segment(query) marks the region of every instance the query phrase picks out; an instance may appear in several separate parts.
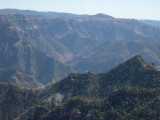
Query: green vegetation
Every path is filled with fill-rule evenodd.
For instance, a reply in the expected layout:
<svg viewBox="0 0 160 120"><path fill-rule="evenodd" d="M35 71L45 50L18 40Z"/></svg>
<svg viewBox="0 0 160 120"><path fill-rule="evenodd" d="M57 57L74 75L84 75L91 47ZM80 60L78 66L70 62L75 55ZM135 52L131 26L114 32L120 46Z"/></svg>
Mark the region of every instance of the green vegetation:
<svg viewBox="0 0 160 120"><path fill-rule="evenodd" d="M18 115L22 114L24 111L30 108L38 102L38 96L37 92L32 90L33 89L22 88L12 84L8 83L0 83L0 113L0 120L13 120L13 118L18 117Z"/></svg>
<svg viewBox="0 0 160 120"><path fill-rule="evenodd" d="M106 15L100 14L92 16L84 16L79 19L80 15L76 20L71 14L66 15L70 18L51 18L54 16L43 15L46 13L39 13L27 11L8 10L24 14L0 14L0 82L9 82L7 83L0 83L0 120L11 120L15 119L26 120L35 120L39 119L50 120L54 119L58 120L69 119L85 120L108 119L160 119L160 68L155 65L160 65L160 58L159 53L160 49L160 45L159 41L160 37L160 28L147 25L136 20L118 19ZM69 64L74 69L78 71L89 71L102 72L106 70L106 69L114 68L103 73L85 72L87 73L71 73L72 69L63 63ZM136 54L140 54L150 63L154 62L154 65L148 64L142 57L138 55L119 65L118 64L120 63ZM49 83L49 82L52 77L56 81L39 88L24 88L21 86L28 87L35 87L40 86L40 83L45 84ZM69 77L63 78L69 74ZM34 16L35 14L41 16ZM116 68L112 67L118 65Z"/></svg>
<svg viewBox="0 0 160 120"><path fill-rule="evenodd" d="M17 85L19 85L23 87L34 88L39 86L42 85L38 82L32 77L28 75L21 72L17 72L19 71L17 69L13 69L9 68L11 69L0 69L0 82L6 82L13 83Z"/></svg>
<svg viewBox="0 0 160 120"><path fill-rule="evenodd" d="M160 28L147 25L137 20L129 19L117 19L110 16L105 15L101 14L90 16L84 16L79 20L80 15L77 19L73 18L51 18L45 13L37 13L33 11L9 10L0 10L3 13L9 11L16 14L11 14L0 14L0 43L1 41L0 47L1 51L0 56L1 61L0 68L15 68L19 71L34 76L36 80L44 84L48 83L53 76L55 80L59 80L67 76L72 70L64 64L69 64L75 71L82 72L86 71L99 72L103 72L107 69L110 69L114 67L137 54L141 55L150 63L154 61L155 65L160 65L160 58L159 53L160 49L160 45L159 41L160 37ZM33 16L37 14L41 16ZM53 58L57 58L55 62ZM48 21L47 15L50 19ZM15 13L21 13L20 15Z"/></svg>
<svg viewBox="0 0 160 120"><path fill-rule="evenodd" d="M131 119L141 119L143 120L160 119L160 97L159 99L160 93L160 89L149 89L126 86L122 87L122 88L115 92L109 97L102 100L92 100L87 98L81 97L74 97L64 103L63 105L56 108L52 110L46 114L41 116L41 120L67 120L71 119L86 120L96 120L117 119L126 119L124 120Z"/></svg>
<svg viewBox="0 0 160 120"><path fill-rule="evenodd" d="M56 84L48 91L44 92L41 96L49 96L54 93L59 93L64 94L64 98L68 99L69 98L75 96L83 96L89 98L103 99L104 97L108 97L112 92L126 85L135 86L135 87L154 88L159 88L160 86L160 71L155 67L145 62L141 56L138 55L133 58L132 58L116 67L108 72L98 74L90 72L85 73L83 74L73 73L71 74L67 77Z"/></svg>
<svg viewBox="0 0 160 120"><path fill-rule="evenodd" d="M147 63L141 56L138 55L133 58L121 64L112 70L105 73L97 74L89 72L83 74L73 73L63 80L57 83L47 91L43 92L41 95L42 98L47 98L52 95L56 93L60 93L64 95L63 104L56 106L48 112L38 117L42 120L56 120L75 119L82 120L80 119L88 120L88 119L92 120L103 119L101 120L108 119L142 119L147 120L154 119L160 119L160 97L159 99L160 93L160 71L155 67Z"/></svg>
<svg viewBox="0 0 160 120"><path fill-rule="evenodd" d="M10 84L0 83L0 95L2 99L0 101L1 105L0 107L1 119L11 120L15 118L26 120L64 120L73 119L82 120L80 119L88 120L92 120L119 119L149 119L160 119L160 73L159 69L155 66L148 64L141 56L137 55L123 63L111 70L104 73L96 74L98 73L89 72L81 74L77 73L73 73L64 79L58 82L50 84L43 89L26 89Z"/></svg>

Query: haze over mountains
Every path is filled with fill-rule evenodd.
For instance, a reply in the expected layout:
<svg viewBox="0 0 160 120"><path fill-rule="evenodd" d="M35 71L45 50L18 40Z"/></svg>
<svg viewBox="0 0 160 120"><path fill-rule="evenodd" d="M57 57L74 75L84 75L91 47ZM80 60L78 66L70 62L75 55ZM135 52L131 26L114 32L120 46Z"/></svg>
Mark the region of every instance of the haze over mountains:
<svg viewBox="0 0 160 120"><path fill-rule="evenodd" d="M53 18L61 17L72 18L79 18L84 17L89 15L80 15L69 13L65 13L51 12L42 12L30 10L25 10L11 9L0 9L0 13L11 13L22 14L27 15L38 16L36 17L40 16L38 17L42 16L40 17L44 16L42 17Z"/></svg>
<svg viewBox="0 0 160 120"><path fill-rule="evenodd" d="M78 15L67 13L43 12L39 12L26 10L4 9L0 11L0 98L0 120L71 120L75 120L120 119L160 119L160 66L160 52L160 28L157 21L147 22L149 21L141 21L133 19L122 19L103 14L91 15Z"/></svg>
<svg viewBox="0 0 160 120"><path fill-rule="evenodd" d="M143 22L149 25L155 26L159 27L160 25L160 21L152 20L140 20Z"/></svg>
<svg viewBox="0 0 160 120"><path fill-rule="evenodd" d="M27 19L24 15L12 14L9 14L5 15L1 15L1 21L0 19L1 25L1 40L1 52L0 56L1 60L0 67L6 69L11 68L15 68L19 71L28 74L41 83L45 84L49 82L51 78L54 78L55 80L59 80L69 74L72 70L68 67L54 58L54 56L50 56L49 54L46 54L47 49L53 44L54 40L52 41L52 37L51 39L46 36L46 38L44 38L43 31L35 28L37 26L34 26L30 20L25 20ZM46 39L50 40L51 42L49 44ZM44 49L44 44L46 44ZM56 47L58 48L58 44ZM53 47L52 52L54 49Z"/></svg>
<svg viewBox="0 0 160 120"><path fill-rule="evenodd" d="M11 120L15 118L18 120L27 120L31 119L36 120L38 119L43 120L79 119L83 119L88 120L92 119L95 120L100 118L103 119L132 119L143 118L141 119L150 118L159 119L159 112L160 108L158 107L160 102L159 98L160 76L160 72L159 68L149 64L140 56L138 55L130 59L119 65L113 69L107 72L98 74L90 72L82 74L73 73L64 79L56 83L52 84L44 89L28 89L15 86L16 85L0 83L0 95L4 98L0 100L1 105L0 107L1 119L6 120Z"/></svg>
<svg viewBox="0 0 160 120"><path fill-rule="evenodd" d="M87 71L99 72L103 72L107 69L110 69L127 59L137 54L141 55L150 62L154 62L156 65L160 65L160 59L159 52L160 46L159 42L160 36L160 28L148 25L133 19L119 19L115 18L102 14L92 15L94 16L86 15L78 15L55 13L47 13L31 11L27 11L15 10L10 9L8 10L0 10L1 14L1 24L8 24L8 28L13 32L11 36L14 34L15 40L18 36L23 42L24 40L23 46L25 45L29 49L35 49L42 52L47 55L56 58L57 60L69 65L73 70L82 72ZM11 12L15 14L6 14ZM16 40L14 44L18 42ZM46 15L50 14L51 16Z"/></svg>
<svg viewBox="0 0 160 120"><path fill-rule="evenodd" d="M20 72L27 74L40 83L43 84L49 83L50 79L53 78L56 80L59 80L63 78L73 71L84 72L84 71L103 72L107 70L105 69L110 69L127 59L137 54L141 55L152 64L153 61L156 65L160 65L160 54L159 56L160 45L159 41L160 37L160 28L158 27L148 25L133 19L120 19L114 18L110 16L102 14L92 15L78 15L70 14L41 12L6 9L0 11L0 33L1 37L0 52L0 60L1 58L0 68L6 69L11 68L16 68Z"/></svg>

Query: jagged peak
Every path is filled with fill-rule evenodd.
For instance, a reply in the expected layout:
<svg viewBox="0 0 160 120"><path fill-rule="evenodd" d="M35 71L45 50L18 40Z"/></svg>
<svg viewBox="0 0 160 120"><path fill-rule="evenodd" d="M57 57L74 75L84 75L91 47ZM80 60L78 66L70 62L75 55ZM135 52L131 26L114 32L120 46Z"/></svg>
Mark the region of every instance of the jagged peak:
<svg viewBox="0 0 160 120"><path fill-rule="evenodd" d="M124 62L119 65L111 70L110 72L117 70L115 71L119 70L118 71L120 70L121 71L125 70L126 71L130 70L128 71L132 70L130 71L135 70L135 71L139 70L137 71L144 69L154 69L155 71L155 67L146 62L141 56L142 55L138 55L134 56L133 58L131 58Z"/></svg>
<svg viewBox="0 0 160 120"><path fill-rule="evenodd" d="M126 61L127 62L129 62L133 64L138 64L143 66L144 67L149 66L149 64L143 59L141 55L137 55L132 58Z"/></svg>
<svg viewBox="0 0 160 120"><path fill-rule="evenodd" d="M141 55L136 55L132 58L130 59L135 59L144 60Z"/></svg>

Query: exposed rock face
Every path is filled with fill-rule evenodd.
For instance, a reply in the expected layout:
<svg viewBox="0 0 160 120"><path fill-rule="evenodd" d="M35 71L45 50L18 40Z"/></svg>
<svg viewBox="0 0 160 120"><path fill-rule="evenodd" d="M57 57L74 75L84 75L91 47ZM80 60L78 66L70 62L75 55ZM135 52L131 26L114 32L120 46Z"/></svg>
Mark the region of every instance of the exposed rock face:
<svg viewBox="0 0 160 120"><path fill-rule="evenodd" d="M81 114L81 112L80 111L75 109L75 110L72 111L71 114L72 119L76 119L80 118Z"/></svg>
<svg viewBox="0 0 160 120"><path fill-rule="evenodd" d="M3 50L2 58L4 57L4 53L6 53L6 48L10 48L12 49L7 49L8 57L3 58L6 62L10 58L12 58L12 62L8 62L5 66L15 66L15 64L18 64L19 69L29 73L33 73L37 74L35 69L40 69L38 68L29 68L23 65L25 64L30 65L36 62L34 57L35 51L31 48L35 48L39 51L44 53L53 58L54 57L59 61L70 65L74 70L84 72L84 71L103 72L116 66L120 63L125 61L125 60L138 54L142 55L145 59L151 63L155 62L156 65L160 65L160 61L159 52L160 46L159 41L160 37L159 32L160 32L160 28L147 25L140 22L136 20L120 19L113 18L113 17L101 14L90 16L63 18L50 18L45 17L44 13L37 13L42 15L40 16L34 16L31 11L26 12L22 11L20 12L32 16L28 16L20 14L13 14L15 11L14 9L12 14L2 14L1 15L1 27L6 32L2 36L6 42L11 39L15 42L17 47L12 47L7 43L3 44ZM64 77L55 77L55 76L54 75L55 79L60 79ZM20 63L16 63L16 61L21 61ZM17 55L18 52L18 57L12 57ZM10 34L6 37L4 36Z"/></svg>
<svg viewBox="0 0 160 120"><path fill-rule="evenodd" d="M38 102L38 95L35 90L20 87L16 86L16 85L4 83L0 83L0 97L1 95L0 104L0 120L12 120L20 115L26 110L30 108L32 106Z"/></svg>
<svg viewBox="0 0 160 120"><path fill-rule="evenodd" d="M23 87L35 88L40 86L43 84L41 84L33 78L33 77L23 73L19 72L15 69L0 69L0 82L10 82Z"/></svg>
<svg viewBox="0 0 160 120"><path fill-rule="evenodd" d="M43 31L39 26L34 23L32 19L23 15L17 14L1 14L0 17L0 37L1 35L0 43L1 41L0 48L0 57L1 61L0 64L0 68L6 69L11 68L17 69L20 72L27 74L33 78L34 79L43 84L49 83L50 78L54 78L55 80L59 80L63 78L73 71L66 65L56 59L51 53L53 52L55 56L54 48L51 50L50 48L54 46L53 44L56 44L53 39L43 33ZM57 43L56 47L61 50L64 51L62 47Z"/></svg>
<svg viewBox="0 0 160 120"><path fill-rule="evenodd" d="M134 115L139 116L139 111L135 111L138 105L140 110L144 110L148 109L143 114L151 116L155 118L155 114L159 116L159 112L159 107L160 85L160 72L156 66L151 65L144 61L141 56L137 55L123 63L111 70L107 72L98 74L91 72L81 74L77 73L73 73L64 79L58 82L51 84L47 85L42 89L27 89L13 85L1 83L0 86L0 95L2 99L0 99L1 107L0 112L4 119L11 119L15 118L20 119L30 119L35 118L33 120L39 119L42 120L50 120L54 119L58 120L67 119L105 119L118 118L120 114L120 118L124 118L123 110L130 114L129 115L134 113ZM129 116L125 114L125 118L133 118L133 115ZM148 110L155 111L152 113L148 112ZM143 115L142 118L146 118ZM147 106L152 106L151 108Z"/></svg>

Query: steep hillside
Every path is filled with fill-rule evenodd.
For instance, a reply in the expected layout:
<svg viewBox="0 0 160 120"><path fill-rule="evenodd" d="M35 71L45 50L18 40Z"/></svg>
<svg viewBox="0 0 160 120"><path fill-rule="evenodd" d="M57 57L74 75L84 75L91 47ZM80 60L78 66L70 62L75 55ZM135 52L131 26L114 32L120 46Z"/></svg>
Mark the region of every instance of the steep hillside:
<svg viewBox="0 0 160 120"><path fill-rule="evenodd" d="M154 62L159 65L160 57L156 51L159 50L160 45L158 41L160 38L159 34L160 28L150 26L141 23L135 20L130 20L111 18L113 17L95 15L89 17L78 19L56 19L51 22L46 22L45 25L49 26L47 31L57 40L61 42L65 46L67 46L73 55L72 59L65 61L69 64L77 71L86 71L103 72L105 68L110 69L114 67L125 60L137 54L140 54L146 59L150 62Z"/></svg>
<svg viewBox="0 0 160 120"><path fill-rule="evenodd" d="M62 102L64 104L53 104L58 106L53 109L46 112L46 108L35 109L30 115L29 119L34 118L38 118L41 120L47 120L76 119L93 120L102 119L100 120L111 119L159 119L160 117L159 111L160 111L159 107L160 103L159 97L160 77L160 72L159 68L149 64L144 60L141 56L137 55L116 67L110 71L105 73L97 74L88 72L84 74L77 74L79 73L72 74L63 80L57 83L51 87L49 91L45 91L40 95L46 97L46 101L50 99L53 103Z"/></svg>
<svg viewBox="0 0 160 120"><path fill-rule="evenodd" d="M38 94L34 91L30 89L26 89L19 87L16 86L12 84L0 83L0 99L1 97L0 102L0 120L11 120L24 112L24 110L28 109L29 108L33 105L38 102L37 95Z"/></svg>
<svg viewBox="0 0 160 120"><path fill-rule="evenodd" d="M118 19L105 15L101 15L97 14L99 15L91 16L79 19L73 19L61 18L53 19L49 21L44 20L44 26L50 35L56 40L68 48L68 50L73 57L63 59L62 60L63 56L58 59L69 64L74 69L77 71L84 71L103 72L106 68L110 69L114 67L120 63L137 54L141 54L146 60L148 60L150 63L154 61L158 66L160 63L160 57L158 53L160 44L158 42L160 38L159 31L160 33L160 28L155 27L147 25L135 20Z"/></svg>
<svg viewBox="0 0 160 120"><path fill-rule="evenodd" d="M159 68L155 67L154 66L149 64L145 61L144 60L141 56L138 55L130 59L116 67L108 72L103 78L106 79L106 83L112 85L118 85L123 86L124 84L124 83L132 86L136 86L148 88L158 88L160 86L160 82L159 80L160 76L160 72ZM111 80L113 81L110 81Z"/></svg>
<svg viewBox="0 0 160 120"><path fill-rule="evenodd" d="M90 72L85 73L83 74L73 73L71 74L67 77L54 85L49 90L45 91L40 95L45 98L49 96L58 94L62 97L62 101L71 97L78 96L83 96L89 98L104 98L110 95L112 92L121 87L127 85L138 87L149 88L159 88L160 86L160 72L159 68L153 66L144 61L142 57L138 55L134 57L121 64L113 69L107 72L98 74Z"/></svg>
<svg viewBox="0 0 160 120"><path fill-rule="evenodd" d="M84 71L103 72L107 69L110 69L116 66L120 63L123 62L129 58L134 56L138 54L142 55L145 59L151 63L153 62L157 65L160 65L160 57L159 55L160 45L159 41L160 37L160 28L148 25L137 20L131 19L118 19L107 15L101 14L85 16L78 17L70 16L69 18L62 15L64 17L53 17L55 18L46 17L47 13L40 12L41 16L36 16L33 11L18 11L22 14L15 14L14 9L9 11L13 13L4 12L0 15L1 21L1 25L3 28L2 38L10 40L10 39L14 39L12 41L16 43L17 49L14 49L10 44L9 48L12 48L7 53L13 54L17 51L24 51L24 46L27 51L26 56L28 52L30 52L33 47L48 55L48 56L55 57L57 60L62 62L71 66L74 70L84 72ZM7 66L11 63L6 62ZM8 39L3 35L7 35ZM11 60L15 61L18 59L13 59ZM25 70L24 69L23 65L21 69ZM22 54L21 52L18 54ZM15 42L20 41L22 42ZM6 31L6 33L3 32Z"/></svg>
<svg viewBox="0 0 160 120"><path fill-rule="evenodd" d="M30 119L34 120L39 119L46 119L50 120L55 119L68 119L72 118L77 119L114 119L118 118L125 119L153 118L158 119L160 115L159 114L159 98L160 76L160 68L147 63L139 54L121 64L111 70L107 72L98 74L91 72L81 74L77 73L73 73L64 79L58 82L51 84L43 88L31 89L29 90L11 85L5 84L1 84L1 90L2 102L7 101L13 93L13 99L10 99L10 103L14 103L14 99L22 100L18 97L24 95L24 100L29 98L25 95L30 93L31 97L30 100L34 101L26 101L26 104L29 104L28 109L24 108L24 110L19 116L17 111L14 117L18 119ZM2 109L3 116L13 117L13 114L5 113L5 109ZM17 107L17 104L14 104L12 108ZM24 92L28 92L25 94L20 94ZM29 106L32 102L32 107ZM21 104L18 106L21 108Z"/></svg>
<svg viewBox="0 0 160 120"><path fill-rule="evenodd" d="M28 18L23 15L13 14L4 14L0 15L0 37L1 35L0 43L1 41L0 48L0 57L1 61L0 64L0 68L8 69L9 68L14 68L23 73L27 74L31 76L35 79L44 84L48 83L52 77L56 80L59 80L63 78L67 75L72 71L68 66L62 63L57 60L52 56L46 53L46 51L50 51L50 52L54 51L54 45L52 45L52 43L56 44L56 49L60 49L58 45L55 41L43 35L45 34L42 30L37 28L35 24ZM48 39L53 42L48 43L46 39ZM52 51L51 51L47 49L52 48Z"/></svg>
<svg viewBox="0 0 160 120"><path fill-rule="evenodd" d="M82 58L80 57L75 58L72 62L74 69L81 71L85 71L85 70L97 72L103 72L107 70L109 70L113 68L113 66L117 66L120 62L123 62L131 57L135 56L136 54L140 54L147 60L151 63L153 62L157 65L159 65L159 56L158 51L160 46L159 44L149 43L145 43L133 41L126 41L128 42L122 41L117 41L115 42L109 42L105 43L100 47L94 50L87 56L87 55Z"/></svg>
<svg viewBox="0 0 160 120"><path fill-rule="evenodd" d="M140 21L149 25L154 26L160 27L160 21L156 20L158 21L154 20L140 20Z"/></svg>
<svg viewBox="0 0 160 120"><path fill-rule="evenodd" d="M15 10L16 12L10 10L7 12L4 11L0 16L1 22L1 30L3 26L3 33L1 33L2 38L10 40L10 39L14 39L11 41L16 43L16 49L9 44L8 44L11 49L6 53L15 54L17 51L22 62L24 60L20 57L22 53L18 51L24 51L25 57L29 51L34 51L31 49L35 48L47 55L53 57L62 62L71 66L74 70L84 72L84 71L103 72L107 69L110 69L116 66L120 63L137 54L141 55L152 64L153 61L156 65L160 65L160 57L159 55L160 45L159 41L160 37L160 28L148 25L137 20L131 19L118 19L107 15L101 14L85 16L77 17L72 16L68 17L62 15L62 17L47 17L47 13L40 13L32 11L25 11ZM3 44L3 55L5 52L6 45ZM14 57L13 61L18 61ZM25 69L21 64L21 69ZM25 54L24 48L27 52ZM10 66L8 62L5 63ZM6 58L3 59L6 61ZM40 16L36 15L40 14Z"/></svg>
<svg viewBox="0 0 160 120"><path fill-rule="evenodd" d="M7 83L0 83L0 120L12 120L18 118L15 120L35 120L40 119L44 120L61 119L92 119L90 120L99 119L160 119L160 98L159 100L160 92L160 68L156 66L160 65L160 42L160 28L156 26L152 26L133 19L118 19L104 14L90 15L85 15L83 16L70 14L48 13L31 11L11 10L0 10L0 82L9 82ZM31 87L37 87L42 84L46 84L50 82L51 79L54 82L36 89L25 88L20 86ZM70 73L74 71L71 68L82 73ZM18 86L11 84L15 82ZM83 72L85 71L93 71L91 72ZM95 72L102 72L100 73L93 73ZM143 59L144 57L148 62Z"/></svg>
<svg viewBox="0 0 160 120"><path fill-rule="evenodd" d="M16 83L14 84L19 85L25 87L35 87L33 88L41 86L43 84L41 84L34 79L30 76L26 74L19 72L15 69L0 69L0 82L5 82Z"/></svg>
<svg viewBox="0 0 160 120"><path fill-rule="evenodd" d="M72 119L85 120L94 120L101 119L99 120L114 119L148 119L146 120L153 119L160 119L160 109L158 106L160 105L159 94L160 90L158 89L142 89L134 88L127 86L128 87L124 87L117 91L112 94L108 99L102 100L90 100L85 98L79 97L75 97L71 99L66 102L61 106L58 107L47 113L42 114L37 114L38 112L37 110L32 116L38 115L39 120L68 120ZM35 120L37 119L32 119Z"/></svg>

